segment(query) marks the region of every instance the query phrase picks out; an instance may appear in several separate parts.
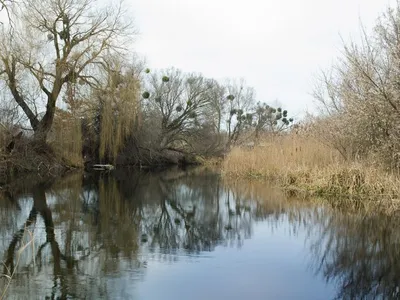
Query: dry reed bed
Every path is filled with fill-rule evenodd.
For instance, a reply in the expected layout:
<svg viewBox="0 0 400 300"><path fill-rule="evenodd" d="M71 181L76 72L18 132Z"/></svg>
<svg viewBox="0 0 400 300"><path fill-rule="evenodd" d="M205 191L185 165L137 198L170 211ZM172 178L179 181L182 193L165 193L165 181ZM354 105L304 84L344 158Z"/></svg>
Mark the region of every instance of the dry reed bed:
<svg viewBox="0 0 400 300"><path fill-rule="evenodd" d="M376 211L378 209L386 213L392 213L400 210L400 178L395 174L365 163L344 161L338 152L309 137L295 135L267 138L258 146L252 149L236 147L227 156L222 165L222 172L226 177L236 179L243 178L265 180L278 184L290 192L307 197L315 196L329 200L332 205L342 207L350 207Z"/></svg>
<svg viewBox="0 0 400 300"><path fill-rule="evenodd" d="M12 177L17 174L19 175L29 173L44 175L58 176L62 174L68 169L79 168L83 168L82 149L82 140L80 128L81 126L80 121L71 120L67 119L63 121L58 118L54 122L53 128L49 135L48 140L49 144L45 146L35 144L31 136L32 133L24 132L20 140L19 138L10 152L6 150L7 145L13 140L13 138L19 131L13 132L12 128L8 128L0 125L0 182L8 181Z"/></svg>

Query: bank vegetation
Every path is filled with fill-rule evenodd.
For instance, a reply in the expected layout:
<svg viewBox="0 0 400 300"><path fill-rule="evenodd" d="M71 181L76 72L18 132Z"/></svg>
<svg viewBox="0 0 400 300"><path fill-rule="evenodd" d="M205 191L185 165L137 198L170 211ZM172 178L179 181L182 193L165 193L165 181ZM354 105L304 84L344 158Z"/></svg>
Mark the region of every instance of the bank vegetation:
<svg viewBox="0 0 400 300"><path fill-rule="evenodd" d="M22 2L6 1L4 6L9 14L9 22L2 26L0 34L0 178L27 172L34 172L57 175L68 169L100 164L149 167L177 164L183 165L202 162L209 157L222 157L235 145L246 143L256 144L261 133L265 131L286 131L294 122L286 110L256 101L255 91L241 79L214 80L197 73L185 72L175 68L149 70L144 60L135 54L133 41L137 34L130 14L122 2L102 3L96 0L28 0Z"/></svg>
<svg viewBox="0 0 400 300"><path fill-rule="evenodd" d="M42 176L56 176L70 169L89 167L95 163L150 168L174 164L183 165L222 160L223 175L234 178L245 177L275 181L292 191L305 191L309 194L346 200L356 206L368 203L383 205L386 211L396 210L399 202L398 173L400 165L400 69L400 3L390 8L380 18L371 32L363 29L359 40L345 44L341 55L332 68L320 74L313 92L319 110L318 114L308 115L302 120L296 120L287 108L258 100L254 89L242 79L217 80L171 67L167 69L149 69L144 59L135 54L133 41L137 35L131 15L122 2L101 3L96 0L28 0L23 2L5 1L3 6L10 20L1 26L0 39L0 181L7 181L20 173L38 173Z"/></svg>
<svg viewBox="0 0 400 300"><path fill-rule="evenodd" d="M400 6L398 2L394 8L390 8L379 19L371 34L365 28L359 42L350 42L344 46L340 57L330 70L320 73L313 95L320 110L318 115L309 115L293 129L280 134L268 134L261 144L250 151L242 147L238 147L230 152L223 164L224 173L231 177L261 178L275 181L291 190L332 199L335 205L340 205L344 202L356 207L367 206L375 210L377 206L388 212L392 212L400 208L400 181L399 177L400 157L400 36Z"/></svg>

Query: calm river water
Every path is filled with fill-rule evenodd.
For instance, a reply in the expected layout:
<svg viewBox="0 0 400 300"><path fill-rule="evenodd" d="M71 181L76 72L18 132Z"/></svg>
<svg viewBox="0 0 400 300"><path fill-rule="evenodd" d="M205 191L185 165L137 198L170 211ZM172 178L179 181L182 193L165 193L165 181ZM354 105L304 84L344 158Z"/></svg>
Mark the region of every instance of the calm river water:
<svg viewBox="0 0 400 300"><path fill-rule="evenodd" d="M0 294L5 291L4 299L186 299L191 300L222 299L293 299L297 300L330 299L400 299L400 221L396 218L347 214L317 205L288 198L278 190L261 183L241 182L224 182L218 174L202 169L172 170L157 173L117 172L110 174L72 175L57 182L34 185L28 180L19 184L20 188L5 193L0 201L0 253L3 263L0 272L4 274L14 273L10 285L4 275L0 280Z"/></svg>

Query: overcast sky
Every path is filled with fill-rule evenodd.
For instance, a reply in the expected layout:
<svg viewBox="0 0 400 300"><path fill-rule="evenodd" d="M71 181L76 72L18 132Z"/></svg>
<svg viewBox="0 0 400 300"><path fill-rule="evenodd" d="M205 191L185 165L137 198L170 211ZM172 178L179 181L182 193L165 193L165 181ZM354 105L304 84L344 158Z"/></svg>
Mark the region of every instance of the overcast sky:
<svg viewBox="0 0 400 300"><path fill-rule="evenodd" d="M360 21L370 30L378 18L394 0L287 0L283 1L255 0L125 0L131 5L130 9L133 13L136 25L140 33L136 43L137 52L146 57L150 68L164 68L173 66L189 72L201 72L206 76L218 79L229 78L244 78L248 84L256 89L257 100L272 104L276 99L296 115L313 108L313 100L310 95L315 77L319 70L328 68L339 54L342 44L340 36L348 40L351 36L358 37Z"/></svg>

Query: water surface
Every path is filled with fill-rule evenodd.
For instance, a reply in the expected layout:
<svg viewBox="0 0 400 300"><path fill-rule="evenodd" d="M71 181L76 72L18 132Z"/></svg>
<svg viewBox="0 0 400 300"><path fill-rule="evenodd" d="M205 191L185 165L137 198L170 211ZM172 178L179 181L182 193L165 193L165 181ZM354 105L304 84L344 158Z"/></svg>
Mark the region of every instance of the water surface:
<svg viewBox="0 0 400 300"><path fill-rule="evenodd" d="M117 170L114 174L74 175L56 182L43 182L37 185L27 181L5 192L0 200L0 253L3 264L1 272L7 274L14 272L13 279L7 289L6 299L282 299L400 299L399 222L397 218L348 214L317 205L289 199L280 191L262 184L246 182L234 183L224 182L218 174L203 169L185 170L173 170L155 173L122 172ZM4 276L0 282L0 292L5 289L8 280Z"/></svg>

